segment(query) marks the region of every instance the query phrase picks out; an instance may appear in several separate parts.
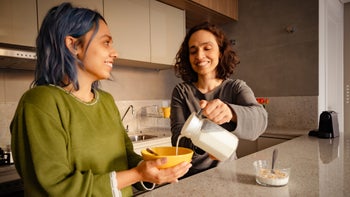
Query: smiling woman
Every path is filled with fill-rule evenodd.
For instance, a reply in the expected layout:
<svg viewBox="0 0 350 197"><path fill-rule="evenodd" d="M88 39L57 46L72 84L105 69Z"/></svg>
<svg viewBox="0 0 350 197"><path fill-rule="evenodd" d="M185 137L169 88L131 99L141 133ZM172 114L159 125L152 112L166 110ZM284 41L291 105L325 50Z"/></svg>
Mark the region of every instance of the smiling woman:
<svg viewBox="0 0 350 197"><path fill-rule="evenodd" d="M99 20L95 28L100 29L96 32L92 31L87 32L86 37L87 40L91 40L84 45L86 46L80 45L78 39L71 36L66 37L66 44L72 53L76 53L77 59L81 61L82 67L78 67L78 72L87 73L91 75L87 75L87 80L94 81L104 79L108 79L113 66L113 63L117 56L116 50L112 47L112 38L108 28L106 24L103 20Z"/></svg>
<svg viewBox="0 0 350 197"><path fill-rule="evenodd" d="M117 53L112 46L112 37L105 20L100 14L89 9L73 7L70 3L64 3L49 10L41 26L37 40L37 62L34 81L30 90L24 93L19 103L10 127L12 136L11 141L14 162L17 170L23 181L25 196L132 196L132 185L142 181L156 183L176 182L178 178L185 174L191 165L187 162L165 170L157 168L167 162L163 159L159 159L141 162L143 158L134 152L132 143L123 126L119 111L112 96L99 88L99 81L110 78L113 62L117 57Z"/></svg>
<svg viewBox="0 0 350 197"><path fill-rule="evenodd" d="M177 85L173 90L171 104L171 121L172 143L175 147L179 136L187 118L194 112L202 111L202 115L213 122L234 133L238 138L249 140L255 140L264 132L267 126L267 113L263 107L256 100L253 92L247 84L242 80L230 78L235 68L239 63L239 59L236 53L232 48L230 43L222 31L212 24L208 23L204 23L193 27L187 34L176 56L175 72L178 77L181 77L184 82ZM212 159L211 155L193 144L191 139L183 137L178 145L193 149L194 153L192 162L193 166L190 170L187 176L212 168L218 165L219 161ZM236 157L234 150L232 150L231 160Z"/></svg>

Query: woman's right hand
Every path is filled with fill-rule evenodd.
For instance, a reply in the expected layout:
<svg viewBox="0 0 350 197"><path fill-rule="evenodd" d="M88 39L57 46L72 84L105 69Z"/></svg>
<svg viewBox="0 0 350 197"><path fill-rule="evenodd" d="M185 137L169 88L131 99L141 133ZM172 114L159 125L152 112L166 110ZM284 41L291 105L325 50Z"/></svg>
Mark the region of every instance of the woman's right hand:
<svg viewBox="0 0 350 197"><path fill-rule="evenodd" d="M219 99L215 99L210 101L202 100L199 103L202 110L202 114L207 118L215 123L220 125L232 121L237 122L236 115L232 109L225 103Z"/></svg>
<svg viewBox="0 0 350 197"><path fill-rule="evenodd" d="M166 157L161 159L151 160L142 162L136 167L142 178L142 181L154 183L159 184L166 183L170 183L177 182L179 178L186 174L191 166L192 166L192 164L187 162L183 162L173 167L168 168L164 169L157 168L161 165L165 164L167 161Z"/></svg>

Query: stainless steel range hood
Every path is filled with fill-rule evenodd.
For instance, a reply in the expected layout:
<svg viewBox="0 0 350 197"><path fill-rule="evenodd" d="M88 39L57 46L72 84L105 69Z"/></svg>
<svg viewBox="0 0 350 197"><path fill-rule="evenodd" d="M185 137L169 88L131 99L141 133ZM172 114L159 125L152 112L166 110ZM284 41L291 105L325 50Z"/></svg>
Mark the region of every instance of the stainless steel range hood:
<svg viewBox="0 0 350 197"><path fill-rule="evenodd" d="M14 69L29 70L33 70L35 69L36 61L36 51L35 47L30 47L26 46L16 45L4 43L0 43L0 69Z"/></svg>

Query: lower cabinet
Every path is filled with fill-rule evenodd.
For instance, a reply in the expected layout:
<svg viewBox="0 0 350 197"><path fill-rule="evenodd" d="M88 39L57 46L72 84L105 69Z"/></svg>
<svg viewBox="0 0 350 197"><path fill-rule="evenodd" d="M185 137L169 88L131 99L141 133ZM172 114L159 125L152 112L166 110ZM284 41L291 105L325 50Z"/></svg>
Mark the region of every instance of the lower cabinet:
<svg viewBox="0 0 350 197"><path fill-rule="evenodd" d="M252 141L240 139L239 142L236 153L238 158L244 157L245 156L256 152L270 147L284 142L290 139L285 138L271 137L266 137L262 136L257 139L258 140Z"/></svg>
<svg viewBox="0 0 350 197"><path fill-rule="evenodd" d="M270 147L284 142L290 139L280 138L263 137L259 137L257 141L257 150L259 151Z"/></svg>
<svg viewBox="0 0 350 197"><path fill-rule="evenodd" d="M247 155L257 152L257 141L251 141L247 140L239 139L239 143L236 151L237 157L240 158Z"/></svg>

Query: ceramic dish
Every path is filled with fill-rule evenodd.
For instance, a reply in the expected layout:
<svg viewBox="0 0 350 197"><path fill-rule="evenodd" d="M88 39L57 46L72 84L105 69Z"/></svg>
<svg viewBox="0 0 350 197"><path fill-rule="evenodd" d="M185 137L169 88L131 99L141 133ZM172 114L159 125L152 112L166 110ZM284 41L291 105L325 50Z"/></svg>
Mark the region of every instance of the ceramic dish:
<svg viewBox="0 0 350 197"><path fill-rule="evenodd" d="M176 155L176 147L154 147L150 148L156 155L145 149L141 151L144 160L150 160L167 157L167 163L160 166L158 167L161 168L168 168L176 165L182 162L186 161L190 163L192 159L193 152L191 149L180 147L178 149L178 155Z"/></svg>

